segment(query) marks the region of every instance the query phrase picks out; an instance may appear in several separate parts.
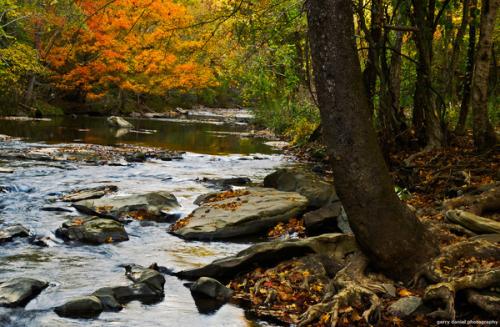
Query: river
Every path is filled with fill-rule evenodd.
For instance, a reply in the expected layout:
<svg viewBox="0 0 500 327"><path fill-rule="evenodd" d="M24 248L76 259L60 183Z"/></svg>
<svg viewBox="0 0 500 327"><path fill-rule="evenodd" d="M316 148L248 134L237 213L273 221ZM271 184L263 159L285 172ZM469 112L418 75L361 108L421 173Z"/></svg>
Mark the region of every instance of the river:
<svg viewBox="0 0 500 327"><path fill-rule="evenodd" d="M42 211L43 207L53 205L68 205L55 200L59 195L74 189L109 184L118 185L118 195L134 194L160 190L172 192L182 205L180 213L185 216L196 207L193 202L198 195L213 191L208 185L198 182L198 178L248 177L257 182L277 167L288 164L286 158L265 144L265 140L248 137L246 125L183 119L132 119L135 129L128 132L110 129L103 118L66 117L58 119L36 121L0 120L0 133L21 138L17 140L0 141L0 153L23 148L43 148L71 143L108 145L131 144L186 152L181 160L164 161L155 159L121 166L95 165L81 162L54 164L50 162L23 160L0 160L0 167L14 169L12 174L0 174L0 185L7 186L5 193L0 193L0 228L17 223L24 225L34 234L53 237L53 232L70 216L78 216L78 212L65 213ZM131 240L126 242L94 246L56 242L51 247L39 247L22 238L10 243L1 244L0 263L0 281L15 277L32 277L50 282L50 286L24 308L18 309L0 308L0 326L198 326L268 326L269 324L251 318L239 307L228 303L211 315L199 313L188 289L176 277L166 276L165 300L153 305L144 305L138 302L130 302L120 313L104 312L95 320L75 320L58 317L52 309L73 297L89 294L101 287L130 284L119 264L134 263L147 266L154 262L176 270L197 267L218 258L233 254L247 247L249 242L201 242L185 241L167 233L168 223L150 223L145 225L135 221L125 226Z"/></svg>

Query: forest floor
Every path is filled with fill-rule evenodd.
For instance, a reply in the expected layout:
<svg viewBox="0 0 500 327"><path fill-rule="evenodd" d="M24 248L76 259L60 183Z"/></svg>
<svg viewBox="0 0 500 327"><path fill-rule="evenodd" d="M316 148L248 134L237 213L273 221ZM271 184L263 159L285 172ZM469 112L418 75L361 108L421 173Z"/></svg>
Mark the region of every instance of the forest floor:
<svg viewBox="0 0 500 327"><path fill-rule="evenodd" d="M415 152L402 150L391 154L388 161L400 198L414 210L419 218L434 234L444 255L433 263L437 273L446 277L429 283L446 281L452 284L470 276L477 277L486 274L497 273L500 266L498 244L500 240L498 232L489 232L493 237L489 250L494 250L482 255L460 250L463 244L483 233L452 223L445 216L446 210L458 208L471 211L484 190L491 193L486 209L482 208L477 214L492 219L497 225L500 220L498 184L500 180L500 151L494 149L486 153L479 154L473 149L472 136L468 135L454 139L450 146L438 150ZM235 292L235 297L241 299L256 315L285 324L297 324L312 305L324 303L329 291L329 282L316 266L307 259L298 258L282 262L272 268L260 267L231 281L230 286ZM405 309L411 309L413 299L431 298L428 288L430 284L416 283L412 286L380 277L378 281L385 280L386 290L379 300L380 308L377 319L379 326L434 326L440 320L460 320L462 325L476 325L473 320L497 324L500 305L498 293L494 293L492 297L476 297L477 306L472 304L476 295L456 289L458 296L455 301L455 289L451 290L451 298L442 295L420 306L419 310L406 315L395 314L388 308L394 303L405 298L401 303ZM368 293L355 300L343 302L334 310L325 306L318 306L320 312L306 325L331 326L334 318L338 326L368 326L363 314L371 301ZM327 156L318 161L317 153L325 153L318 144L310 144L304 147L289 150L302 161L309 162L326 177L331 177ZM271 239L293 234L300 237L308 236L308 232L301 219L293 219L287 224L281 223L267 233ZM498 292L499 280L496 280L488 291ZM434 311L438 306L447 307L440 311ZM367 270L377 275L369 264ZM451 252L458 255L450 261ZM488 306L486 311L478 308Z"/></svg>

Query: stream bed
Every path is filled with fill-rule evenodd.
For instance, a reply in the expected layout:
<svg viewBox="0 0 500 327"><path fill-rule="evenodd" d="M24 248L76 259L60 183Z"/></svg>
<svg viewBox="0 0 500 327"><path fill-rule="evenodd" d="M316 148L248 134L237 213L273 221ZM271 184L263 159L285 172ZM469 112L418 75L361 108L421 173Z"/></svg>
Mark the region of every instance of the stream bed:
<svg viewBox="0 0 500 327"><path fill-rule="evenodd" d="M82 162L59 164L44 161L0 159L0 167L12 169L13 173L0 173L0 209L0 228L15 224L22 224L33 234L53 237L53 233L68 217L79 216L78 212L61 212L41 211L43 207L54 205L53 201L60 195L75 189L111 184L118 186L119 190L115 195L137 194L161 190L173 193L182 206L178 211L182 216L189 214L197 206L192 203L198 195L215 190L197 179L204 178L248 177L256 183L279 166L290 164L284 156L265 144L266 140L248 137L246 128L243 124L167 119L132 119L135 129L129 132L111 129L106 124L105 118L65 118L38 121L0 120L0 133L20 138L16 140L0 140L0 153L27 148L42 148L73 143L109 145L130 144L185 152L180 160L163 161L156 159L116 166L91 164ZM168 223L144 223L134 221L125 227L130 237L130 241L96 246L58 242L49 247L41 247L31 244L24 238L0 245L0 281L16 277L30 277L47 281L51 284L23 309L0 308L0 326L205 326L270 326L265 322L258 321L247 316L243 309L228 303L212 314L200 314L188 288L177 277L166 276L165 300L151 306L131 301L120 313L104 312L97 319L83 320L60 318L51 310L71 298L89 294L101 287L129 284L120 265L130 263L148 266L154 262L177 271L200 266L219 258L233 254L249 246L250 242L208 242L186 241L167 233Z"/></svg>

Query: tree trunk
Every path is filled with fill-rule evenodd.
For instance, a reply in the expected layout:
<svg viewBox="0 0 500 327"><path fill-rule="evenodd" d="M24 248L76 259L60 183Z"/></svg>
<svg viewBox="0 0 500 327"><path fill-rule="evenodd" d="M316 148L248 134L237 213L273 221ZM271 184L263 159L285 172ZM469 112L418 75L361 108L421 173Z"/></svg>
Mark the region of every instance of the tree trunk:
<svg viewBox="0 0 500 327"><path fill-rule="evenodd" d="M458 30L453 43L453 47L450 61L448 67L448 71L447 92L448 98L452 105L456 103L455 101L457 92L456 91L456 75L457 65L459 60L460 52L464 36L467 26L469 14L469 0L463 0L462 17L461 24Z"/></svg>
<svg viewBox="0 0 500 327"><path fill-rule="evenodd" d="M350 223L359 244L375 265L390 276L399 279L409 279L423 263L436 254L437 249L427 231L414 215L396 196L392 182L379 147L374 129L370 122L369 102L364 89L360 65L356 50L353 23L352 0L309 0L307 6L309 32L316 86L323 125L329 127L324 130L324 135L331 157L336 188L349 218Z"/></svg>
<svg viewBox="0 0 500 327"><path fill-rule="evenodd" d="M432 86L432 60L434 24L434 18L435 0L413 0L414 16L415 25L418 29L414 34L418 53L417 78L414 96L413 125L422 144L426 144L427 148L437 148L443 146L444 136L441 127L440 116L437 111L435 96Z"/></svg>
<svg viewBox="0 0 500 327"><path fill-rule="evenodd" d="M383 13L381 0L372 0L371 7L371 23L370 30L365 29L365 33L370 33L366 36L369 46L366 67L363 73L363 77L366 91L369 99L372 112L374 108L374 100L379 64L378 64L380 56L380 44L382 33L382 28ZM359 19L364 21L363 10L360 10L358 14L361 15Z"/></svg>
<svg viewBox="0 0 500 327"><path fill-rule="evenodd" d="M476 28L477 24L476 20L477 14L477 0L472 0L471 5L470 11L469 28L469 38L467 55L466 64L466 70L464 82L463 86L462 99L460 110L459 117L455 130L455 134L459 135L463 135L465 132L466 123L470 105L472 78L474 66L474 61L476 42Z"/></svg>
<svg viewBox="0 0 500 327"><path fill-rule="evenodd" d="M490 64L492 53L492 44L498 6L500 5L500 0L483 0L481 10L480 33L475 60L472 87L473 130L474 139L474 143L477 148L482 151L493 147L497 142L495 132L489 120L488 113L488 85L490 68Z"/></svg>

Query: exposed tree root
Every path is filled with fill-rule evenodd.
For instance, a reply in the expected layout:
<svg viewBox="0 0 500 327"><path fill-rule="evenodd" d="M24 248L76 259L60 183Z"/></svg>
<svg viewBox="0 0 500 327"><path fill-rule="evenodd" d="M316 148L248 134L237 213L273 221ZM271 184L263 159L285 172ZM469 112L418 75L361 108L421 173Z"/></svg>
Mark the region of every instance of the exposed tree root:
<svg viewBox="0 0 500 327"><path fill-rule="evenodd" d="M320 321L326 324L329 320L331 327L337 326L340 316L346 308L353 308L362 310L362 318L370 325L376 323L380 318L381 302L376 293L385 293L386 291L379 281L366 275L365 272L368 262L367 258L362 253L356 253L348 265L337 273L330 285L330 289L325 295L321 302L308 308L308 310L302 315L298 326L307 326L316 321Z"/></svg>
<svg viewBox="0 0 500 327"><path fill-rule="evenodd" d="M455 296L458 291L467 290L480 290L500 286L500 247L496 244L482 240L475 240L473 241L466 241L454 244L443 249L440 255L433 260L417 278L424 277L435 284L428 286L425 290L423 300L427 302L433 302L437 301L445 305L429 315L432 317L443 319L455 319L456 315L455 308ZM473 304L477 304L480 296L473 294L467 298ZM495 306L480 306L490 314L494 314ZM490 297L494 297L493 293Z"/></svg>
<svg viewBox="0 0 500 327"><path fill-rule="evenodd" d="M497 183L484 186L479 190L483 192L479 194L469 194L459 197L448 200L444 202L445 209L452 209L463 208L477 215L483 215L488 212L496 211L500 210L500 185Z"/></svg>
<svg viewBox="0 0 500 327"><path fill-rule="evenodd" d="M460 225L474 232L481 233L500 233L500 222L488 218L482 217L472 213L460 210L448 210L445 215L448 220L452 222Z"/></svg>

